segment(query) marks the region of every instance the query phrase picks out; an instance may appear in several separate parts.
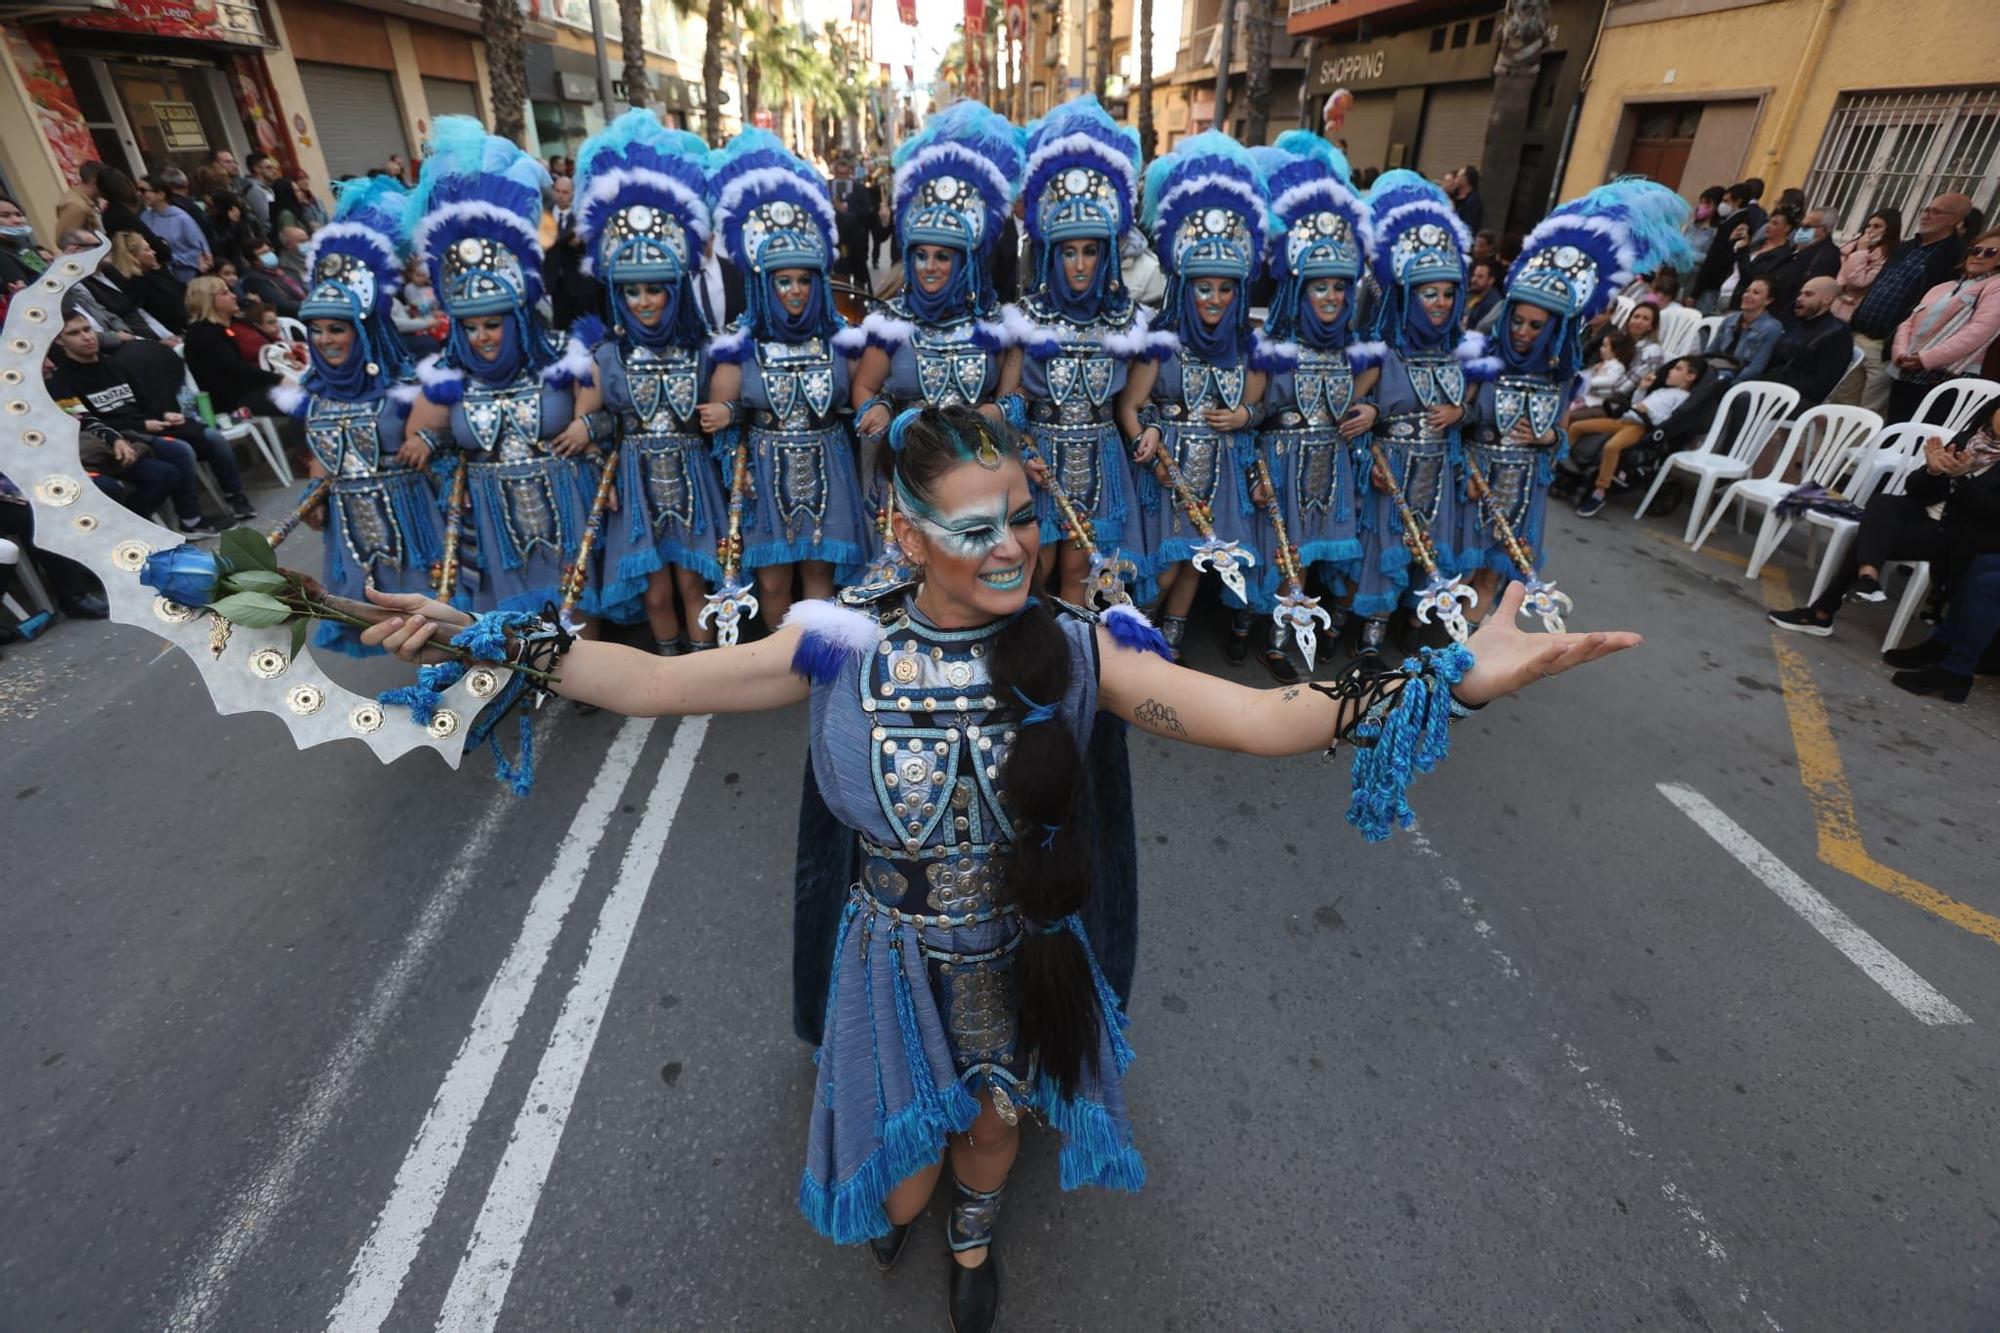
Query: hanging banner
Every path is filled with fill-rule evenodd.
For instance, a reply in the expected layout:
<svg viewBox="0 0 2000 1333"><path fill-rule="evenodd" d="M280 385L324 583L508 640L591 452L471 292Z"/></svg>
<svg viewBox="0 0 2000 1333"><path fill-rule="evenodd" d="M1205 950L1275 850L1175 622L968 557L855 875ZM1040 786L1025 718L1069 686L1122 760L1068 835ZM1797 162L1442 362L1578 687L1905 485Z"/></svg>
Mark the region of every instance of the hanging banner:
<svg viewBox="0 0 2000 1333"><path fill-rule="evenodd" d="M898 0L898 15L902 24L906 26L915 26L917 21L915 0Z"/></svg>
<svg viewBox="0 0 2000 1333"><path fill-rule="evenodd" d="M985 0L966 0L965 7L964 30L968 39L980 37L985 33Z"/></svg>
<svg viewBox="0 0 2000 1333"><path fill-rule="evenodd" d="M1023 40L1026 32L1026 0L1006 0L1005 9L1005 20L1010 38L1015 41Z"/></svg>

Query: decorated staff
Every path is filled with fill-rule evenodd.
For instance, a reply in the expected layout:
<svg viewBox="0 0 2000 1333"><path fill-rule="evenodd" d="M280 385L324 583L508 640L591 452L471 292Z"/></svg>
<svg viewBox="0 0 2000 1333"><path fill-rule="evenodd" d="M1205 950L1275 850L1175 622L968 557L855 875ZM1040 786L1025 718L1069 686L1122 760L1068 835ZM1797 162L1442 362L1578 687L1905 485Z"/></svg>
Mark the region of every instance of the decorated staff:
<svg viewBox="0 0 2000 1333"><path fill-rule="evenodd" d="M605 473L616 478L619 508L604 533L601 605L614 620L646 619L657 651L664 655L714 648L715 636L698 614L707 599L707 583L723 577L715 552L725 508L720 466L697 418L710 370L702 350L709 336L693 286L711 235L705 146L698 136L664 128L650 110L632 110L583 145L577 167L577 226L588 270L607 288L611 335L595 350L595 368L604 406L585 417L593 442L621 441Z"/></svg>
<svg viewBox="0 0 2000 1333"><path fill-rule="evenodd" d="M315 478L305 488L293 512L275 528L265 535L267 543L274 549L281 545L300 524L318 511L326 503L328 482L327 478Z"/></svg>
<svg viewBox="0 0 2000 1333"><path fill-rule="evenodd" d="M1298 551L1289 538L1283 515L1274 503L1268 507L1275 547L1273 562L1283 582L1274 600L1272 643L1282 651L1288 634L1295 638L1308 671L1315 667L1318 630L1332 627L1333 618L1320 604L1319 598L1306 595ZM1254 471L1262 490L1268 495L1275 491L1267 462L1260 456L1255 460Z"/></svg>
<svg viewBox="0 0 2000 1333"><path fill-rule="evenodd" d="M440 559L432 566L433 594L439 601L457 604L461 562L460 558L467 504L467 472L455 455L450 455L449 468L452 479L444 511L443 547Z"/></svg>
<svg viewBox="0 0 2000 1333"><path fill-rule="evenodd" d="M1109 568L1130 564L1119 550L1139 550L1142 536L1133 503L1137 482L1112 408L1132 362L1163 354L1175 344L1171 335L1150 333L1150 314L1131 297L1120 272L1120 245L1137 221L1139 151L1136 132L1116 125L1093 96L1081 96L1055 109L1030 133L1023 199L1027 229L1037 262L1033 291L1004 317L1014 343L1002 373L998 397L1011 422L1024 421L1034 449L1078 515L1090 526L1089 547L1075 538L1077 528L1059 517L1052 490L1043 492L1042 519L1043 562L1057 561L1063 597L1081 601L1087 581ZM1092 549L1112 554L1093 565Z"/></svg>
<svg viewBox="0 0 2000 1333"><path fill-rule="evenodd" d="M293 518L271 535L274 546L302 521L327 528L321 584L330 594L357 599L368 584L394 591L426 590L429 570L443 550L435 493L425 470L432 460L430 442L405 435L416 388L411 363L394 328L391 308L402 277L404 188L384 176L349 183L340 192L333 221L315 236L307 252L309 287L298 311L308 330L309 367L299 386L273 389L273 401L302 420L318 489L307 494ZM355 655L367 654L353 626L328 621L316 630L315 645Z"/></svg>
<svg viewBox="0 0 2000 1333"><path fill-rule="evenodd" d="M1115 549L1107 554L1097 546L1092 527L1050 471L1046 462L1031 445L1022 442L1021 453L1040 492L1047 497L1057 513L1063 536L1085 553L1087 563L1082 585L1083 599L1078 605L1099 609L1117 605L1130 607L1132 601L1127 585L1137 580L1140 575L1136 563Z"/></svg>
<svg viewBox="0 0 2000 1333"><path fill-rule="evenodd" d="M1647 180L1625 180L1604 186L1558 208L1531 232L1508 274L1503 336L1498 343L1499 376L1476 400L1464 428L1463 459L1467 505L1461 514L1458 569L1471 577L1483 601L1497 591L1502 575L1513 571L1528 584L1522 612L1538 616L1548 629L1559 631L1572 601L1538 574L1537 561L1553 467L1567 444L1559 423L1582 356L1582 329L1609 305L1617 290L1635 274L1686 261L1687 249L1682 230L1690 209L1674 192Z"/></svg>
<svg viewBox="0 0 2000 1333"><path fill-rule="evenodd" d="M1160 628L1176 653L1199 582L1198 569L1217 567L1236 607L1227 653L1234 663L1247 659L1251 609L1242 569L1255 563L1255 516L1246 473L1255 459L1255 433L1268 370L1280 362L1249 327L1246 287L1257 278L1265 245L1268 199L1255 160L1229 136L1212 131L1195 136L1152 164L1146 172L1144 220L1168 277L1160 329L1173 340L1156 358L1136 361L1118 398L1118 415L1140 468L1139 517L1148 566L1162 589ZM1288 684L1298 676L1280 653L1273 669ZM1151 480L1154 473L1171 488L1165 496Z"/></svg>
<svg viewBox="0 0 2000 1333"><path fill-rule="evenodd" d="M1476 602L1476 594L1458 576L1445 577L1437 548L1422 518L1412 510L1380 444L1371 442L1368 447L1372 462L1372 483L1389 497L1395 511L1398 527L1396 539L1427 577L1426 585L1415 594L1414 611L1420 622L1428 623L1435 619L1447 629L1454 641L1465 642L1471 631L1463 611Z"/></svg>
<svg viewBox="0 0 2000 1333"><path fill-rule="evenodd" d="M717 547L717 555L720 577L716 589L708 595L697 617L697 624L704 628L714 624L717 640L724 646L732 646L738 642L741 619L759 614L758 600L750 586L741 576L743 548L743 517L749 485L749 447L747 439L739 438L734 451L726 533Z"/></svg>
<svg viewBox="0 0 2000 1333"><path fill-rule="evenodd" d="M603 461L598 484L575 558L564 572L562 601L560 605L561 618L566 622L572 619L589 578L590 564L610 501L616 491L616 479L620 450L614 447Z"/></svg>

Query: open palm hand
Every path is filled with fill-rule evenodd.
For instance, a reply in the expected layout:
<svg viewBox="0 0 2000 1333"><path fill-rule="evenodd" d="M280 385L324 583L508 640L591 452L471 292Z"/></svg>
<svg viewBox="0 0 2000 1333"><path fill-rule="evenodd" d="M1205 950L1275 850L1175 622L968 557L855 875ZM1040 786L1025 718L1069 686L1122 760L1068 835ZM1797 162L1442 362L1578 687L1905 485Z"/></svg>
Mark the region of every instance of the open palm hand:
<svg viewBox="0 0 2000 1333"><path fill-rule="evenodd" d="M1519 627L1517 616L1525 595L1524 584L1511 583L1498 606L1466 644L1476 659L1474 668L1454 689L1461 701L1474 706L1500 698L1570 669L1644 642L1640 634L1624 631L1552 634L1527 632Z"/></svg>

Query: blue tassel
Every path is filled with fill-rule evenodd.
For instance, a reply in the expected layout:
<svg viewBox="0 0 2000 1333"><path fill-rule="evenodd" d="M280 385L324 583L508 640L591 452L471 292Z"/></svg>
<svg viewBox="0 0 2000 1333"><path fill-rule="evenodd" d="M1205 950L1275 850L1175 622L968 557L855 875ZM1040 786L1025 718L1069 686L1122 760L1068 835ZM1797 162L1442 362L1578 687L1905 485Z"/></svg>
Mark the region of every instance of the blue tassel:
<svg viewBox="0 0 2000 1333"><path fill-rule="evenodd" d="M1118 1073L1124 1075L1136 1055L1123 1032L1129 1023L1121 1002L1101 970L1080 916L1073 914L1064 922L1081 944L1089 965L1105 1028L1111 1044Z"/></svg>
<svg viewBox="0 0 2000 1333"><path fill-rule="evenodd" d="M1133 651L1150 652L1172 661L1171 649L1163 635L1137 611L1121 606L1113 606L1102 615L1101 622L1120 646Z"/></svg>
<svg viewBox="0 0 2000 1333"><path fill-rule="evenodd" d="M1102 1103L1080 1098L1063 1098L1057 1085L1044 1075L1039 1078L1035 1103L1062 1138L1059 1160L1061 1189L1071 1190L1087 1185L1137 1192L1144 1187L1146 1176L1142 1158Z"/></svg>
<svg viewBox="0 0 2000 1333"><path fill-rule="evenodd" d="M1404 660L1402 670L1411 673L1385 719L1358 727L1353 735L1360 740L1375 739L1372 746L1357 746L1352 769L1353 794L1346 818L1369 842L1383 841L1398 827L1409 828L1416 818L1407 800L1407 789L1417 775L1429 773L1448 755L1450 710L1447 693L1474 665L1473 655L1461 644L1442 649L1421 648L1419 656Z"/></svg>
<svg viewBox="0 0 2000 1333"><path fill-rule="evenodd" d="M807 630L802 636L791 661L791 671L818 684L829 684L838 678L843 667L855 655L851 648L834 638Z"/></svg>

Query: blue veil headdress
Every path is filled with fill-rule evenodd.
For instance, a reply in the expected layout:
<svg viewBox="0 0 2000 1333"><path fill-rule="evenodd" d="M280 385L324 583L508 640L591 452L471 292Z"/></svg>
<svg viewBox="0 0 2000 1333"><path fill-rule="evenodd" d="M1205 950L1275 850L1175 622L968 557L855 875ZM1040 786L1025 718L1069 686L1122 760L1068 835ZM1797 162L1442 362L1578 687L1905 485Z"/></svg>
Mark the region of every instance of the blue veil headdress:
<svg viewBox="0 0 2000 1333"><path fill-rule="evenodd" d="M1373 216L1365 200L1354 190L1347 161L1338 149L1310 131L1288 131L1260 158L1278 230L1270 266L1277 285L1265 331L1274 340L1293 340L1322 348L1347 346L1357 368L1372 361L1373 345L1353 341L1362 280L1376 245ZM1313 281L1325 278L1345 279L1350 285L1342 312L1330 324L1320 321L1304 295Z"/></svg>
<svg viewBox="0 0 2000 1333"><path fill-rule="evenodd" d="M340 366L329 365L309 340L311 368L300 386L304 394L324 395L349 402L380 395L411 375L411 362L393 323L393 304L401 282L404 254L403 213L407 194L401 183L385 176L355 180L339 187L333 220L313 237L306 250L308 289L299 309L300 320L339 319L352 325L357 336L352 351Z"/></svg>
<svg viewBox="0 0 2000 1333"><path fill-rule="evenodd" d="M702 267L710 235L706 144L695 134L665 128L651 110L634 108L585 143L578 154L576 175L577 229L585 247L584 271L600 279L608 289L613 321L622 334L647 345L699 347L709 336L692 283ZM669 292L667 310L658 324L650 328L629 317L618 287L635 282L658 282Z"/></svg>
<svg viewBox="0 0 2000 1333"><path fill-rule="evenodd" d="M1096 318L1107 297L1124 295L1119 259L1120 243L1136 221L1140 155L1137 133L1114 122L1092 94L1084 94L1058 107L1029 127L1023 189L1028 234L1039 250L1037 281L1043 294L1064 315L1083 322ZM1090 291L1071 293L1058 270L1057 248L1065 240L1094 238L1104 242L1105 253Z"/></svg>
<svg viewBox="0 0 2000 1333"><path fill-rule="evenodd" d="M912 313L929 324L992 314L997 304L989 262L1019 189L1025 154L1025 133L977 101L961 101L929 117L920 131L896 150L892 207L905 268L904 297ZM948 287L934 295L922 291L911 268L913 247L926 244L953 248L961 253Z"/></svg>
<svg viewBox="0 0 2000 1333"><path fill-rule="evenodd" d="M1459 341L1458 316L1462 307L1470 235L1441 188L1411 170L1394 169L1379 177L1367 196L1376 238L1371 260L1373 274L1382 295L1374 323L1375 336L1402 352L1434 351L1451 348ZM1442 326L1432 326L1412 297L1417 287L1440 280L1456 285L1452 313Z"/></svg>
<svg viewBox="0 0 2000 1333"><path fill-rule="evenodd" d="M1172 152L1155 160L1145 172L1145 202L1142 217L1167 276L1162 327L1177 334L1182 346L1207 363L1220 366L1239 365L1249 353L1248 289L1260 271L1268 239L1268 199L1262 177L1251 154L1225 134L1210 130L1183 141ZM1238 284L1235 300L1215 329L1204 326L1194 308L1193 278L1231 278Z"/></svg>
<svg viewBox="0 0 2000 1333"><path fill-rule="evenodd" d="M738 326L711 343L711 354L722 360L742 360L750 337L789 342L834 334L843 327L826 280L837 245L836 217L827 183L813 168L790 152L770 131L749 128L710 155L707 164L714 225L727 255L743 277L747 309ZM812 272L815 295L801 315L793 317L778 304L771 289L771 275L787 268Z"/></svg>

